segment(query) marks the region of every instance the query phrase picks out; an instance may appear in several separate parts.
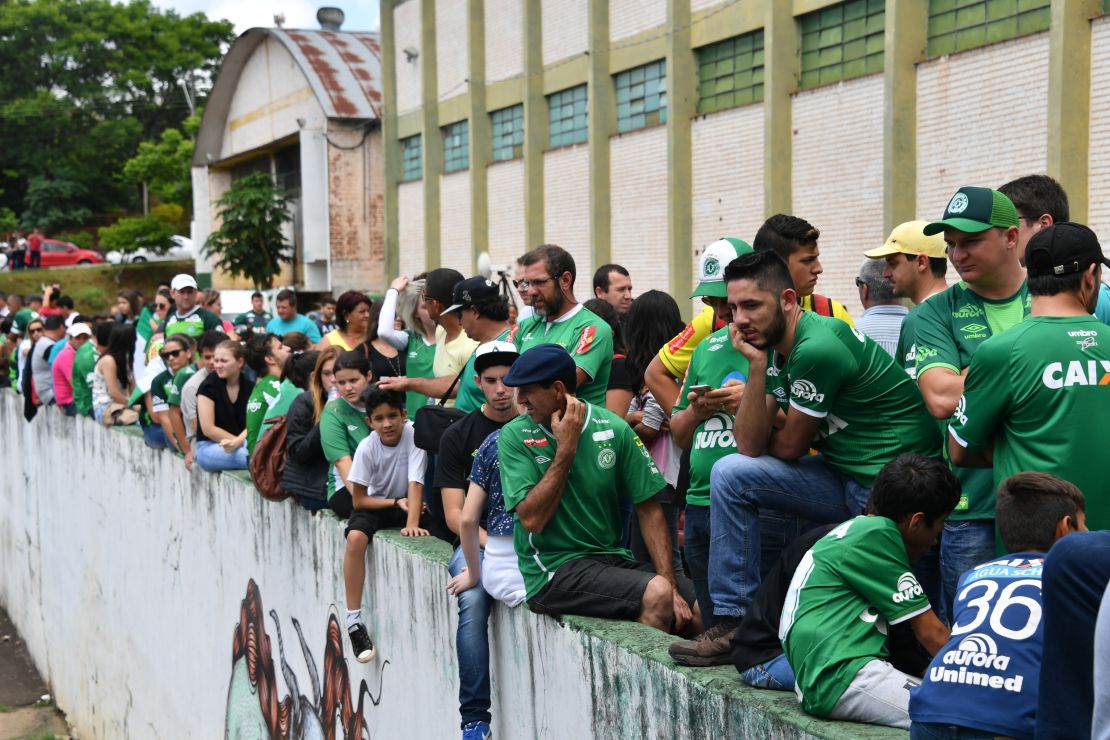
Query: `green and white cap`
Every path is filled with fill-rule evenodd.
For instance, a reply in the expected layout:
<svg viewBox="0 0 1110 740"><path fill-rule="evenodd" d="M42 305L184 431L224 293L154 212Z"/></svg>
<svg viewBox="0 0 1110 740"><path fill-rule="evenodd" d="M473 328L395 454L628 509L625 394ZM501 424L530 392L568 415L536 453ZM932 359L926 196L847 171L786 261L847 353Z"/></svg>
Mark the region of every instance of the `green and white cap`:
<svg viewBox="0 0 1110 740"><path fill-rule="evenodd" d="M927 237L939 233L949 228L967 233L978 233L993 228L1006 228L1017 226L1019 222L1017 210L1012 201L1001 192L984 187L962 187L951 198L940 221L931 223L924 227L923 232Z"/></svg>
<svg viewBox="0 0 1110 740"><path fill-rule="evenodd" d="M727 290L724 280L725 267L736 258L753 252L753 248L746 242L737 238L723 237L706 246L699 260L698 271L698 284L690 298L702 296L723 298L727 297Z"/></svg>

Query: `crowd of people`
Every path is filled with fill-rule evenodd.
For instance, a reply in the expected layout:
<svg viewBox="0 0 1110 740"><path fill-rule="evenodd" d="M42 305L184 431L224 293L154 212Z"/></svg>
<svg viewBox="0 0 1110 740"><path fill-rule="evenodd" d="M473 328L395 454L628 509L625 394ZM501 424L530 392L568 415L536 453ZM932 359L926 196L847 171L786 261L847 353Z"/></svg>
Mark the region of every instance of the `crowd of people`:
<svg viewBox="0 0 1110 740"><path fill-rule="evenodd" d="M442 268L395 279L380 299L352 290L324 303L315 321L299 313L296 293L280 291L272 317L256 293L251 311L225 321L217 293L201 292L190 275L178 275L149 301L124 290L112 316L84 316L55 288L40 296L6 296L2 379L23 395L27 420L47 406L109 426L139 424L149 447L178 452L189 470L250 469L267 497L289 496L313 514L345 519L345 622L355 658L368 663L377 652L365 615L366 551L378 530L442 538L454 546L448 591L457 598L460 725L464 738L490 738L489 617L494 600L545 614L632 620L675 635L669 656L683 666L736 665L738 680L759 689L792 691L811 715L907 728L913 738L1083 738L1110 728L1110 503L1098 465L1099 431L1110 417L1110 290L1102 281L1103 254L1095 233L1069 219L1066 193L1052 178L1031 174L997 188L961 187L935 220L902 223L881 244L863 246L856 285L863 311L855 322L845 306L815 292L821 269L818 229L799 216L777 214L751 240L723 237L698 252L697 298L704 308L685 324L676 297L654 289L635 297L630 270L612 263L597 268L591 301L577 302L575 260L556 244L531 249L498 281ZM284 465L276 484L258 471L278 457Z"/></svg>

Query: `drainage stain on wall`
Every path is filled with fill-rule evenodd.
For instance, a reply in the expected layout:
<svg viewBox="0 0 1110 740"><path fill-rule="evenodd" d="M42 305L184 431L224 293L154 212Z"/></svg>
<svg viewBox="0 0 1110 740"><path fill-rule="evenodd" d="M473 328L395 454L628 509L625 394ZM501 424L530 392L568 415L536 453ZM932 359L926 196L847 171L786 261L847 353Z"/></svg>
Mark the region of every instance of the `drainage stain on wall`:
<svg viewBox="0 0 1110 740"><path fill-rule="evenodd" d="M286 660L279 616L275 610L269 611L277 641L279 662L288 694L280 699L270 639L265 626L261 593L255 581L250 578L240 610L239 621L234 630L232 649L232 670L228 691L225 736L230 740L266 737L288 740L305 740L370 739L364 715L366 697L375 708L381 701L386 660L380 665L378 697L372 695L364 679L360 684L356 703L353 697L343 644L343 635L334 609L328 618L323 665L323 683L321 687L315 660L305 640L299 621L291 617L307 667L306 683L312 694L311 699L300 692L301 681Z"/></svg>

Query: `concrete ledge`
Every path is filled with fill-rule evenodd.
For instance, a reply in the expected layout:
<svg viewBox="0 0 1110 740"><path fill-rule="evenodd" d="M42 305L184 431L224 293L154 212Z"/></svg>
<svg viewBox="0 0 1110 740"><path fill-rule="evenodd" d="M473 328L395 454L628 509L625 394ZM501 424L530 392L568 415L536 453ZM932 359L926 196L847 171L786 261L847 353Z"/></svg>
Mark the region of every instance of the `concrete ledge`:
<svg viewBox="0 0 1110 740"><path fill-rule="evenodd" d="M403 538L397 531L379 534L369 555L365 614L380 655L368 666L350 660L342 633L342 529L336 519L310 515L294 505L265 502L236 474L186 473L178 456L150 451L129 430L106 430L87 420L68 421L51 409L25 425L16 396L0 392L0 468L6 473L0 491L0 600L24 636L35 661L80 738L313 736L333 729L338 736L445 738L458 733L455 601L445 593L449 547L438 540ZM690 669L675 667L667 656L668 636L638 624L572 617L559 621L496 605L490 623L494 732L500 738L585 737L608 738L904 738L907 734L885 728L814 720L801 712L792 694L745 688L732 668Z"/></svg>

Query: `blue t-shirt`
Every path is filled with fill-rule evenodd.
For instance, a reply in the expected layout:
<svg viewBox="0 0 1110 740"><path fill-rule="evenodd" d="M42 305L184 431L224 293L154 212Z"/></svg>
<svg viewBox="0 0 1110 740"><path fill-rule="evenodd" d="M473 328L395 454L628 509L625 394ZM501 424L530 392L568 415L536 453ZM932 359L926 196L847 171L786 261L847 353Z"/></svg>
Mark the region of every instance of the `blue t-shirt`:
<svg viewBox="0 0 1110 740"><path fill-rule="evenodd" d="M68 339L63 337L62 339L57 340L51 349L48 359L49 364L52 365L57 357L68 343Z"/></svg>
<svg viewBox="0 0 1110 740"><path fill-rule="evenodd" d="M912 721L955 725L1015 738L1034 738L1044 628L1042 613L1042 580L1044 553L1026 552L1008 555L973 568L961 577L954 605L954 619L950 641L934 656L920 687L911 690L909 709Z"/></svg>
<svg viewBox="0 0 1110 740"><path fill-rule="evenodd" d="M266 326L266 331L280 337L290 332L300 332L306 334L314 344L321 342L321 335L315 323L304 315L296 314L292 320L287 321L276 315Z"/></svg>
<svg viewBox="0 0 1110 740"><path fill-rule="evenodd" d="M498 441L501 430L497 429L488 436L477 451L468 480L481 486L487 493L485 505L487 535L512 536L514 532L514 516L505 509L502 490L498 452Z"/></svg>
<svg viewBox="0 0 1110 740"><path fill-rule="evenodd" d="M1110 324L1110 286L1101 282L1096 307L1094 313L1095 317L1106 324Z"/></svg>

